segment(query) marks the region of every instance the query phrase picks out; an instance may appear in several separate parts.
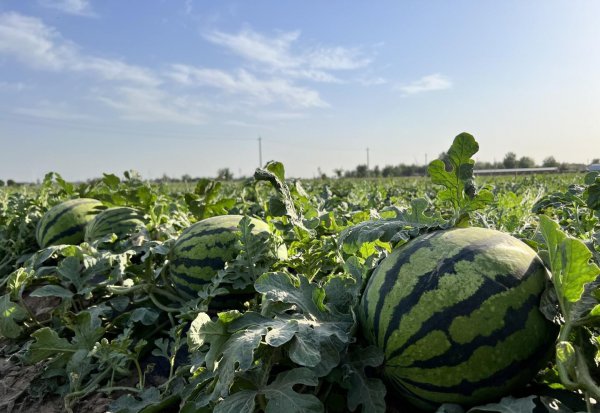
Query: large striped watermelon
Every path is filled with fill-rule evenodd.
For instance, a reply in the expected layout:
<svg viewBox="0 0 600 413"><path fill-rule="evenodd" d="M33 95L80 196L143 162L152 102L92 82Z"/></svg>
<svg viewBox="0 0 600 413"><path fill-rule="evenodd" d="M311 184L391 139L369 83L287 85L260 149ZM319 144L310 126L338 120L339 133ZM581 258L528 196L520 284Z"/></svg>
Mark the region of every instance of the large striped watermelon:
<svg viewBox="0 0 600 413"><path fill-rule="evenodd" d="M240 221L243 217L239 215L224 215L208 218L200 221L185 229L175 243L171 251L170 277L176 289L185 295L192 296L197 296L197 292L215 276L219 270L223 269L226 262L234 259L239 252L239 241L240 233L238 227ZM270 230L268 224L252 217L250 221L254 224L253 233L267 232Z"/></svg>
<svg viewBox="0 0 600 413"><path fill-rule="evenodd" d="M45 213L38 223L36 230L36 239L40 247L44 248L52 245L67 244L71 244L75 245L81 243L84 239L85 228L88 222L92 220L96 214L107 208L100 201L88 198L81 198L77 199L69 200L54 206Z"/></svg>
<svg viewBox="0 0 600 413"><path fill-rule="evenodd" d="M135 209L127 207L115 207L104 210L97 215L87 224L85 232L85 242L91 242L97 240L112 233L116 234L118 239L121 240L134 234L146 231L146 221L143 214L139 211Z"/></svg>
<svg viewBox="0 0 600 413"><path fill-rule="evenodd" d="M367 340L381 348L385 354L384 377L395 390L419 407L430 410L443 403L480 404L497 398L530 381L543 363L556 337L556 329L539 311L540 297L545 287L547 272L537 254L525 244L507 234L483 228L463 228L436 232L419 237L393 252L380 263L369 280L361 300L359 314L363 332Z"/></svg>

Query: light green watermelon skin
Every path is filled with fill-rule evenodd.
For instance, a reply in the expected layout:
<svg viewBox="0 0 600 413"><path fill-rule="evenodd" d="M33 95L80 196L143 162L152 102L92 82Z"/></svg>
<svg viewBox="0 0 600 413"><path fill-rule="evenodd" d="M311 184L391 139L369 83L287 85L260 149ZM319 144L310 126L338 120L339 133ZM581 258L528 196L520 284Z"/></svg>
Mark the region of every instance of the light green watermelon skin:
<svg viewBox="0 0 600 413"><path fill-rule="evenodd" d="M198 291L214 277L218 271L224 268L225 263L234 259L239 252L239 232L238 225L243 216L237 215L225 215L208 218L198 222L184 230L175 243L171 251L170 277L176 289L185 295L196 296ZM250 218L254 226L252 233L269 232L270 228L267 223L254 218Z"/></svg>
<svg viewBox="0 0 600 413"><path fill-rule="evenodd" d="M86 225L99 213L107 208L100 201L88 198L80 198L78 199L69 200L54 206L45 213L38 223L36 230L36 240L41 248L45 248L49 246L65 244L76 245L84 241L84 237Z"/></svg>
<svg viewBox="0 0 600 413"><path fill-rule="evenodd" d="M135 209L127 207L112 207L101 212L97 215L87 224L84 238L86 242L91 242L99 239L113 233L117 235L118 239L122 239L145 230L146 228L146 221L143 214L139 211Z"/></svg>
<svg viewBox="0 0 600 413"><path fill-rule="evenodd" d="M359 317L363 333L367 340L382 349L385 355L384 376L395 390L414 404L426 410L433 410L442 403L477 405L494 400L529 382L545 361L556 338L556 328L540 313L539 304L548 274L537 254L524 243L507 234L483 228L464 228L436 232L419 237L393 252L383 260L370 278L360 303Z"/></svg>

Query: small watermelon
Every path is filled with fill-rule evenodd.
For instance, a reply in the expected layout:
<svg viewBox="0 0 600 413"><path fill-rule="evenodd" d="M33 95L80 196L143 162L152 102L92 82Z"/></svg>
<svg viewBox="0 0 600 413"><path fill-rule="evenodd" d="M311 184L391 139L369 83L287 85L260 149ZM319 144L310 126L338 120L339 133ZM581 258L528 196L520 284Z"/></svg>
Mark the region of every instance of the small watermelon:
<svg viewBox="0 0 600 413"><path fill-rule="evenodd" d="M185 229L175 243L171 251L170 277L176 289L184 295L191 296L197 296L197 292L215 276L219 270L223 269L226 262L233 260L239 254L239 241L240 233L238 227L239 223L243 216L239 215L224 215L208 218L200 221ZM270 232L269 224L251 217L251 221L254 226L252 233Z"/></svg>
<svg viewBox="0 0 600 413"><path fill-rule="evenodd" d="M94 199L84 198L69 200L54 206L45 213L38 223L36 230L36 240L41 248L45 248L52 245L69 244L76 245L84 241L85 230L87 223L93 219L96 215L106 208L100 201Z"/></svg>
<svg viewBox="0 0 600 413"><path fill-rule="evenodd" d="M532 249L512 236L494 230L479 228L458 228L428 234L414 239L393 252L380 263L369 280L360 302L359 317L364 336L368 341L382 349L385 355L383 376L393 389L420 408L431 410L444 403L477 405L497 399L530 381L543 365L556 338L557 331L554 325L543 316L539 309L540 300L548 275L543 263Z"/></svg>
<svg viewBox="0 0 600 413"><path fill-rule="evenodd" d="M113 233L116 234L118 239L122 240L134 234L142 232L146 232L146 221L143 214L139 211L135 209L127 207L114 207L105 210L94 217L87 225L85 232L85 241L90 242L94 241Z"/></svg>

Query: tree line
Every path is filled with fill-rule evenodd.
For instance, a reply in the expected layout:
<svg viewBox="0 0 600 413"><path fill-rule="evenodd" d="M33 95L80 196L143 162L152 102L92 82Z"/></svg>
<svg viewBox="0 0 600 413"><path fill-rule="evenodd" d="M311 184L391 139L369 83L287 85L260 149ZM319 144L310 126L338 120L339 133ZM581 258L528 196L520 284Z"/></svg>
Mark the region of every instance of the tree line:
<svg viewBox="0 0 600 413"><path fill-rule="evenodd" d="M337 178L394 177L426 175L427 171L427 165L406 164L392 165L388 165L382 168L376 166L370 170L366 164L361 164L352 170L334 169L334 173ZM572 164L558 161L553 156L546 157L541 164L537 164L533 158L525 156L519 157L513 152L508 152L501 161L493 162L477 161L475 165L475 169L505 169L524 168L547 167L556 167L560 171L566 171L572 169ZM442 152L437 158L449 164L448 153ZM600 158L594 158L591 163L596 164L600 163ZM321 173L321 177L324 177Z"/></svg>

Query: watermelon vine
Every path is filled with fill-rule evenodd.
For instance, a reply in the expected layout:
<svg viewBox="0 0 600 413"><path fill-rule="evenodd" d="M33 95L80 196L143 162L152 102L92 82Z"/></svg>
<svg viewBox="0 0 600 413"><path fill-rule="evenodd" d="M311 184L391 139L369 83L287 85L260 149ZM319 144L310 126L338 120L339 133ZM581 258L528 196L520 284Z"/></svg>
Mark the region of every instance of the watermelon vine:
<svg viewBox="0 0 600 413"><path fill-rule="evenodd" d="M600 225L599 174L477 180L473 174L478 144L468 133L460 133L449 147L447 161L435 160L428 166L429 178L397 180L289 180L280 162L269 162L247 181L230 183L201 180L193 186L148 183L131 170L120 177L109 173L93 183L73 184L50 172L38 188L0 191L0 409L30 412L44 404L66 412L102 410L116 413L161 412L422 412L593 412L600 397L598 369L600 298L598 290Z"/></svg>

